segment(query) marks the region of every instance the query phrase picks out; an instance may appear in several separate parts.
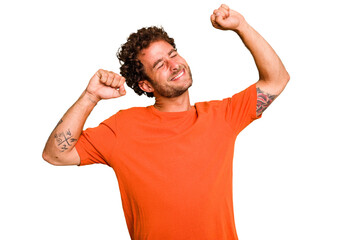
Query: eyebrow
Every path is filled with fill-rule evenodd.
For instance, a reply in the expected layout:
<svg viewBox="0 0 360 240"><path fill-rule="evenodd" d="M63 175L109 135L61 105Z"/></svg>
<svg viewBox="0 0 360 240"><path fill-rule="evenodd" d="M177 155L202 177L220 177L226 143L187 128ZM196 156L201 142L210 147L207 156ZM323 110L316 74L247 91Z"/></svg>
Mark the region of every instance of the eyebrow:
<svg viewBox="0 0 360 240"><path fill-rule="evenodd" d="M162 60L163 62L163 58L159 58L161 59L156 60L153 65L152 68L155 68L157 64L161 62ZM174 48L172 49L168 52L168 56L170 56L174 51L178 51Z"/></svg>

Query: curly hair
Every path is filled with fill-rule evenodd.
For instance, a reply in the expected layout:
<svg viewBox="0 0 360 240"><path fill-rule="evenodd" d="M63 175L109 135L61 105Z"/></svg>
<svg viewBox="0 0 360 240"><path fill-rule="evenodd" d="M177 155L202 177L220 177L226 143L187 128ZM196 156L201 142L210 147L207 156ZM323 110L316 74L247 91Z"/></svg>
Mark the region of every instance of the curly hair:
<svg viewBox="0 0 360 240"><path fill-rule="evenodd" d="M118 51L116 55L119 60L120 64L120 73L126 80L126 84L136 92L139 95L145 94L148 97L154 97L153 93L146 92L141 89L138 84L140 80L147 80L151 82L151 79L146 75L143 64L138 59L138 55L142 49L146 49L152 43L159 40L163 40L167 42L171 45L176 49L176 46L173 38L170 38L162 27L158 27L152 26L153 27L143 28L139 29L136 33L132 33L128 38L126 43L124 43Z"/></svg>

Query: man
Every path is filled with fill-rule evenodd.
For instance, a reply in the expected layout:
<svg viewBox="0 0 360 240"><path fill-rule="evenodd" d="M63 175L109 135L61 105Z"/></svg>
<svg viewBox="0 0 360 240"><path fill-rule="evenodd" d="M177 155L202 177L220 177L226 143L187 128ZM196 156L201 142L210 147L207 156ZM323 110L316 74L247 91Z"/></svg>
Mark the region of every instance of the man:
<svg viewBox="0 0 360 240"><path fill-rule="evenodd" d="M141 29L130 36L119 52L118 57L121 64L121 76L110 71L100 70L92 77L86 89L78 100L65 114L51 134L43 152L43 159L55 165L83 165L95 163L107 164L113 168L118 180L127 225L132 239L238 239L235 228L232 197L232 163L235 140L240 131L260 115L283 90L289 80L289 76L281 61L269 44L247 23L242 15L223 4L211 14L212 25L218 29L235 31L253 56L259 72L259 81L243 91L223 100L198 103L190 105L188 88L192 85L192 78L189 66L176 50L174 41L161 29L153 27ZM155 98L155 105L146 107L136 107L120 111L96 127L82 131L85 121L97 102L103 99L117 98L125 95L124 80L136 93Z"/></svg>

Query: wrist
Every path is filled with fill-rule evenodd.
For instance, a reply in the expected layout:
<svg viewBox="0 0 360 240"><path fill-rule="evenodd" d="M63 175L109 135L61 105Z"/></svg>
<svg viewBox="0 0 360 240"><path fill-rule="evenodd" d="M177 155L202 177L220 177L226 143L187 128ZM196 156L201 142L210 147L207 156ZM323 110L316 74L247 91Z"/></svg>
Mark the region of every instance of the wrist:
<svg viewBox="0 0 360 240"><path fill-rule="evenodd" d="M237 33L239 35L241 35L245 33L250 29L250 26L244 19L233 31Z"/></svg>
<svg viewBox="0 0 360 240"><path fill-rule="evenodd" d="M91 93L86 90L85 90L81 96L81 97L85 102L86 100L86 103L91 105L96 106L97 104L101 99L99 98L95 95Z"/></svg>

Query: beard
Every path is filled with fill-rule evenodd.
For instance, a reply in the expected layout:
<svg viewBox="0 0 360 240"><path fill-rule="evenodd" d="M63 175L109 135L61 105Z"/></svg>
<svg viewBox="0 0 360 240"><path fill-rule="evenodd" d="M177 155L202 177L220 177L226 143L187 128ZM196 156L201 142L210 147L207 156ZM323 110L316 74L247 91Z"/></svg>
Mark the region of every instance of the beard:
<svg viewBox="0 0 360 240"><path fill-rule="evenodd" d="M182 85L177 85L163 84L159 84L154 81L151 81L153 87L159 96L167 98L173 98L178 97L185 93L188 89L188 88L192 86L192 82L193 82L190 68L188 66L184 68L189 75L188 79L184 79L183 81L187 81ZM172 76L176 76L183 68L182 67L179 71L175 72Z"/></svg>

